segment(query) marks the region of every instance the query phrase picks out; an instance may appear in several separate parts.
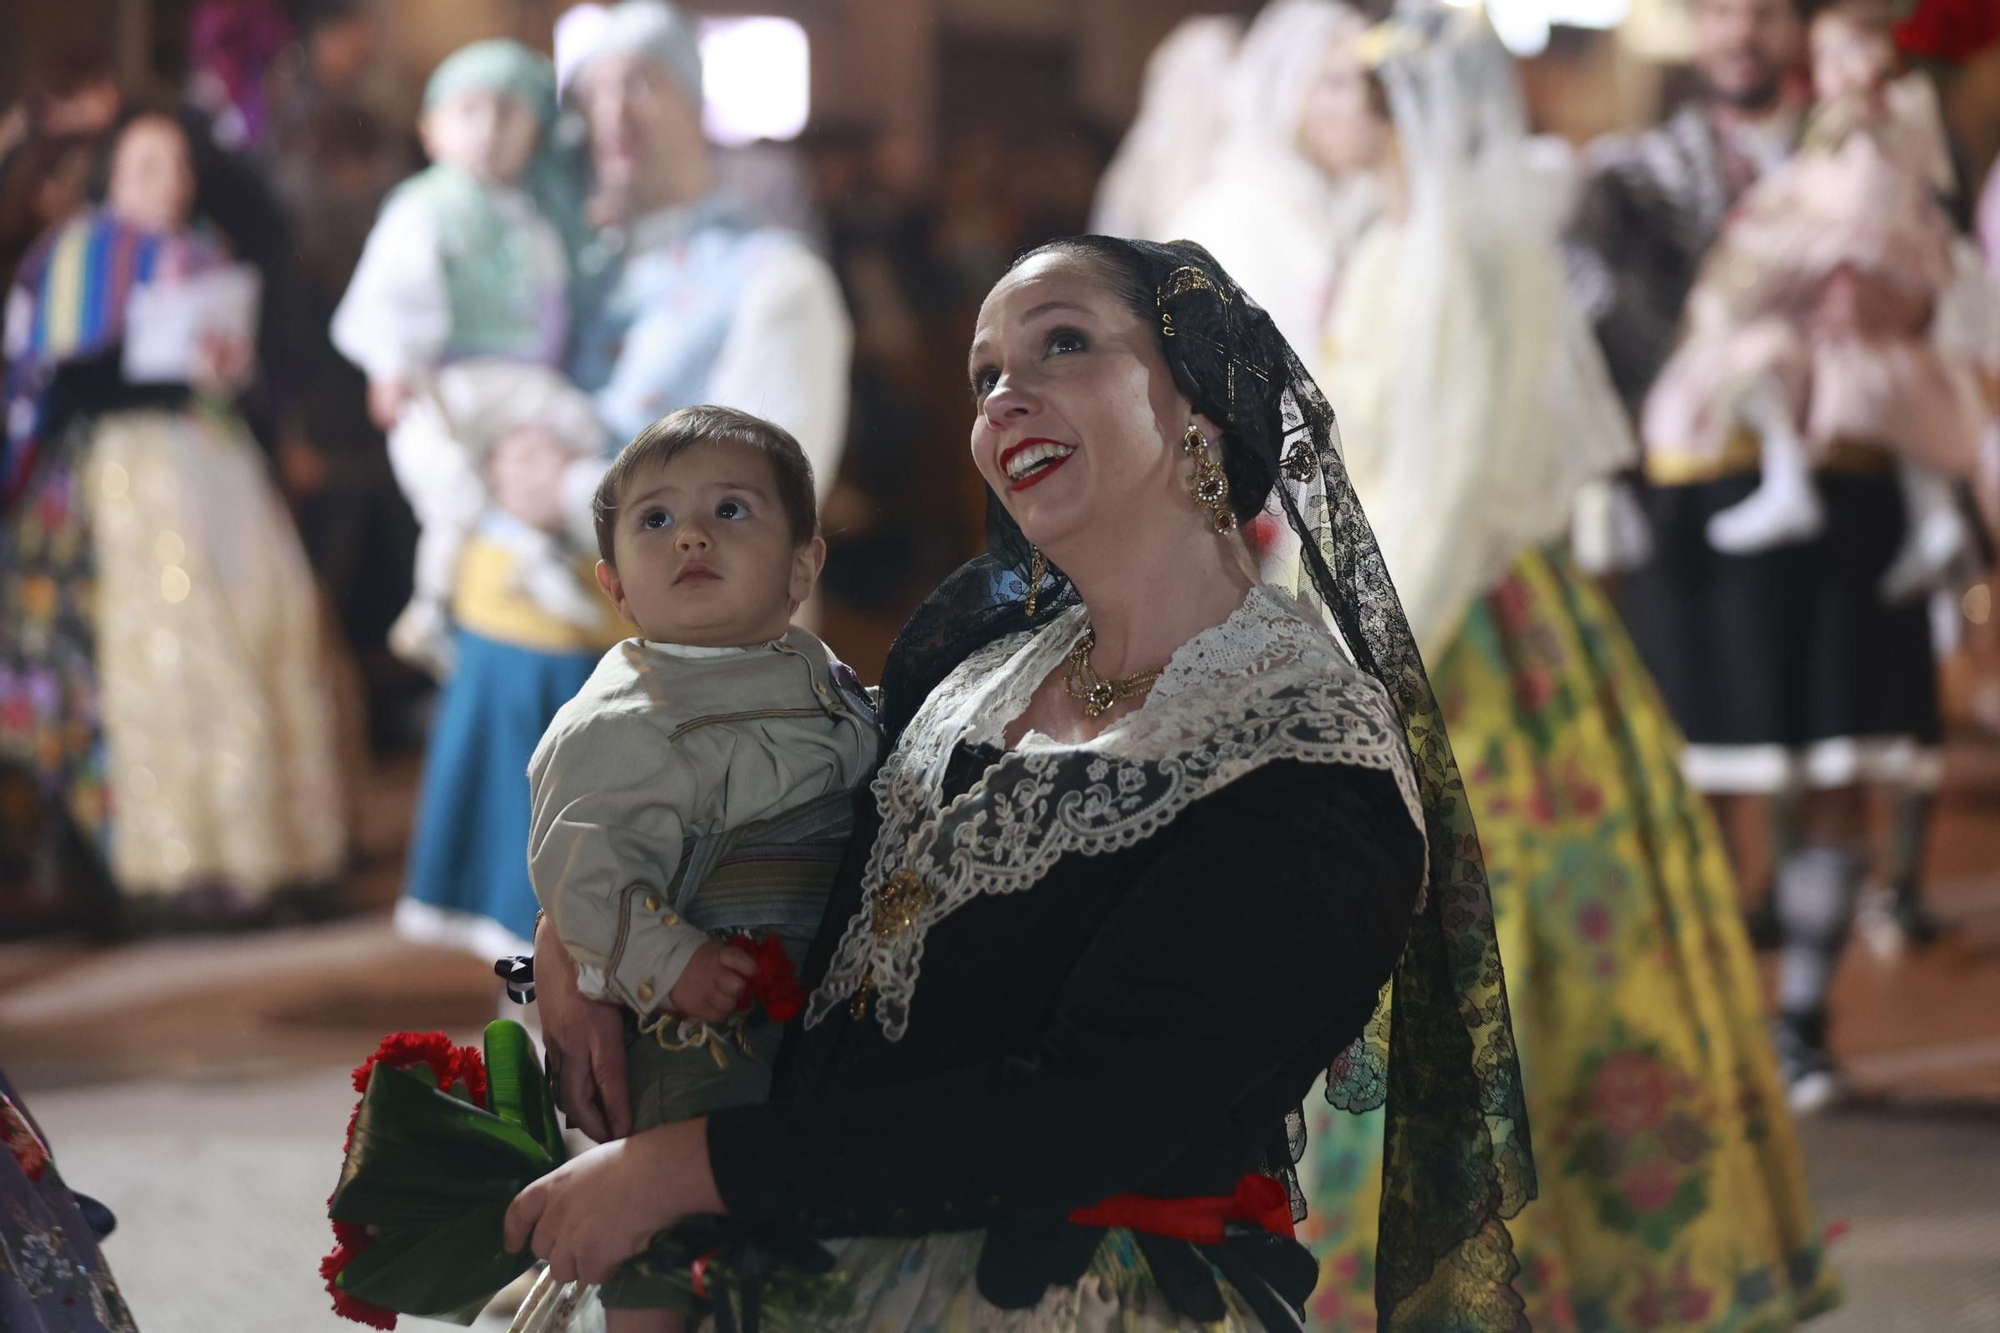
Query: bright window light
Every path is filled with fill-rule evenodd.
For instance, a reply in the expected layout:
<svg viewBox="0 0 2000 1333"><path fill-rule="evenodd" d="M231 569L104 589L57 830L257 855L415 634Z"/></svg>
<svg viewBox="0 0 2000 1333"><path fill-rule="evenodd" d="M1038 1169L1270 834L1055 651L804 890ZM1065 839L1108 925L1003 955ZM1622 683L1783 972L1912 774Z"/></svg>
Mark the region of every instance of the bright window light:
<svg viewBox="0 0 2000 1333"><path fill-rule="evenodd" d="M810 49L807 34L797 22L781 17L701 18L698 29L703 65L703 125L711 141L726 146L739 146L761 140L792 140L805 128L810 110Z"/></svg>
<svg viewBox="0 0 2000 1333"><path fill-rule="evenodd" d="M1486 0L1486 7L1496 33L1511 52L1518 56L1527 57L1539 54L1546 48L1551 26L1556 24L1602 30L1614 28L1625 19L1630 7L1630 0Z"/></svg>

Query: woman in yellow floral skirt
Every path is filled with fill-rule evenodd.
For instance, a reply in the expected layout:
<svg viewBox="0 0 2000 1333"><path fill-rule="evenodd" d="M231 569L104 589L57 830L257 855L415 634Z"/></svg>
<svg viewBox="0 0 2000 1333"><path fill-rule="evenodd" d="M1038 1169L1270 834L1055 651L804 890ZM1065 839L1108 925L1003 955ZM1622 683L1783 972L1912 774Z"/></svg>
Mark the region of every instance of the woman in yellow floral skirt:
<svg viewBox="0 0 2000 1333"><path fill-rule="evenodd" d="M1762 1019L1758 985L1721 842L1704 804L1679 776L1679 739L1614 612L1564 555L1531 551L1468 614L1433 672L1486 856L1529 1105L1541 1196L1511 1223L1528 1317L1537 1333L1608 1330L1783 1330L1835 1304L1838 1291L1824 1258L1799 1151ZM1323 1261L1309 1316L1317 1329L1373 1330L1372 1271L1380 1165L1377 1127L1318 1103L1308 1108L1309 1215L1303 1233Z"/></svg>
<svg viewBox="0 0 2000 1333"><path fill-rule="evenodd" d="M1335 238L1346 258L1316 376L1339 415L1348 467L1430 666L1485 855L1525 1081L1540 1193L1511 1224L1526 1318L1535 1330L1785 1330L1838 1301L1764 1022L1758 984L1722 845L1704 805L1679 776L1679 738L1613 611L1559 547L1581 494L1633 455L1632 439L1591 338L1568 306L1545 202L1556 191L1531 177L1514 71L1476 10L1415 14L1403 7L1398 22L1302 55L1318 67L1294 141L1329 176L1359 176L1381 205L1360 235ZM1310 1210L1302 1231L1323 1265L1307 1316L1316 1329L1372 1330L1381 1127L1314 1101L1303 1168Z"/></svg>

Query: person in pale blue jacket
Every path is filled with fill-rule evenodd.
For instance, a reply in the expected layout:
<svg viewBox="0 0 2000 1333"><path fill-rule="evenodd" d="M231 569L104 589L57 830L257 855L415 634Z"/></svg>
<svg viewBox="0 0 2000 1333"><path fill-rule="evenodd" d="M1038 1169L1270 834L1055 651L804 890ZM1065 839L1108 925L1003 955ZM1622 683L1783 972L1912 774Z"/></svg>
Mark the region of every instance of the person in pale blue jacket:
<svg viewBox="0 0 2000 1333"><path fill-rule="evenodd" d="M591 395L613 450L667 412L704 402L731 407L768 419L795 435L811 461L821 502L838 471L845 431L852 328L834 275L800 236L754 223L742 207L719 190L700 124L701 61L692 23L662 0L625 0L613 7L573 7L557 28L556 64L563 103L588 132L588 216L598 229L578 254L568 372ZM452 601L457 667L443 691L430 745L400 926L419 937L451 940L493 954L524 952L537 910L526 867L529 833L528 762L549 720L583 685L607 647L630 634L606 606L602 627L582 627L550 615L522 595L510 554L476 534L459 560ZM605 452L575 452L545 434L522 434L501 442L487 465L492 496L515 519L588 552L594 545L590 500L610 460Z"/></svg>

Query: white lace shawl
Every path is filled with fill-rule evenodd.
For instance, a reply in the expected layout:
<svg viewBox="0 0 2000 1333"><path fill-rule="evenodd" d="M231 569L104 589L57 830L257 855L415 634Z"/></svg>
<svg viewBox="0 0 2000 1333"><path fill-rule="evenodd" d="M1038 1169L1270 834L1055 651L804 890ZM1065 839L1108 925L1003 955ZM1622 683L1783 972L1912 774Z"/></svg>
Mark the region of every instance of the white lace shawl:
<svg viewBox="0 0 2000 1333"><path fill-rule="evenodd" d="M1191 638L1176 652L1143 706L1085 744L1060 744L1031 731L956 799L944 800L945 768L959 743L1002 745L1004 729L1086 630L1086 611L1079 606L1033 634L1017 634L991 644L962 662L924 702L871 786L883 821L864 874L862 899L806 1016L813 1027L842 1002L862 996L891 1041L905 1035L929 928L980 895L1026 892L1065 855L1095 856L1129 847L1173 822L1190 804L1270 762L1288 759L1390 772L1419 831L1424 817L1404 730L1386 689L1350 662L1330 633L1285 592L1260 586L1228 620Z"/></svg>

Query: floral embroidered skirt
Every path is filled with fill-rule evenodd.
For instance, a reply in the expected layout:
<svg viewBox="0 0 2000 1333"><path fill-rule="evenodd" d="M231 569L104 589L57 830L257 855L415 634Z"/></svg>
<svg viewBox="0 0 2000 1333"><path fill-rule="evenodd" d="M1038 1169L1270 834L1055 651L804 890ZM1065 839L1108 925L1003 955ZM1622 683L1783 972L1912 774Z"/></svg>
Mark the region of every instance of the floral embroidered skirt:
<svg viewBox="0 0 2000 1333"><path fill-rule="evenodd" d="M1526 1086L1540 1194L1511 1224L1529 1322L1538 1333L1789 1328L1839 1301L1768 1040L1760 992L1722 843L1702 799L1679 776L1680 738L1608 602L1562 557L1528 553L1476 608L1433 674L1484 850ZM1310 1211L1302 1233L1323 1263L1308 1315L1315 1329L1374 1330L1373 1262L1380 1183L1381 1120L1339 1113L1314 1096L1304 1163Z"/></svg>
<svg viewBox="0 0 2000 1333"><path fill-rule="evenodd" d="M837 1321L816 1323L812 1333L1198 1333L1257 1333L1265 1327L1227 1283L1219 1283L1227 1316L1219 1323L1198 1323L1172 1309L1129 1232L1109 1231L1084 1276L1073 1286L1050 1288L1040 1303L1027 1309L1002 1309L985 1300L977 1291L976 1274L984 1233L974 1231L935 1234L915 1239L864 1239L830 1242L853 1295L853 1311ZM508 1333L598 1333L604 1322L593 1288L551 1283L543 1274L516 1317Z"/></svg>
<svg viewBox="0 0 2000 1333"><path fill-rule="evenodd" d="M86 845L115 884L128 915L236 916L253 912L282 890L324 887L343 870L346 841L333 686L318 594L295 531L254 447L233 420L198 411L112 413L66 436L6 516L0 565L0 917L60 914L63 876L52 841Z"/></svg>
<svg viewBox="0 0 2000 1333"><path fill-rule="evenodd" d="M75 1199L60 1174L40 1129L0 1072L0 1329L17 1333L134 1333L133 1320Z"/></svg>

